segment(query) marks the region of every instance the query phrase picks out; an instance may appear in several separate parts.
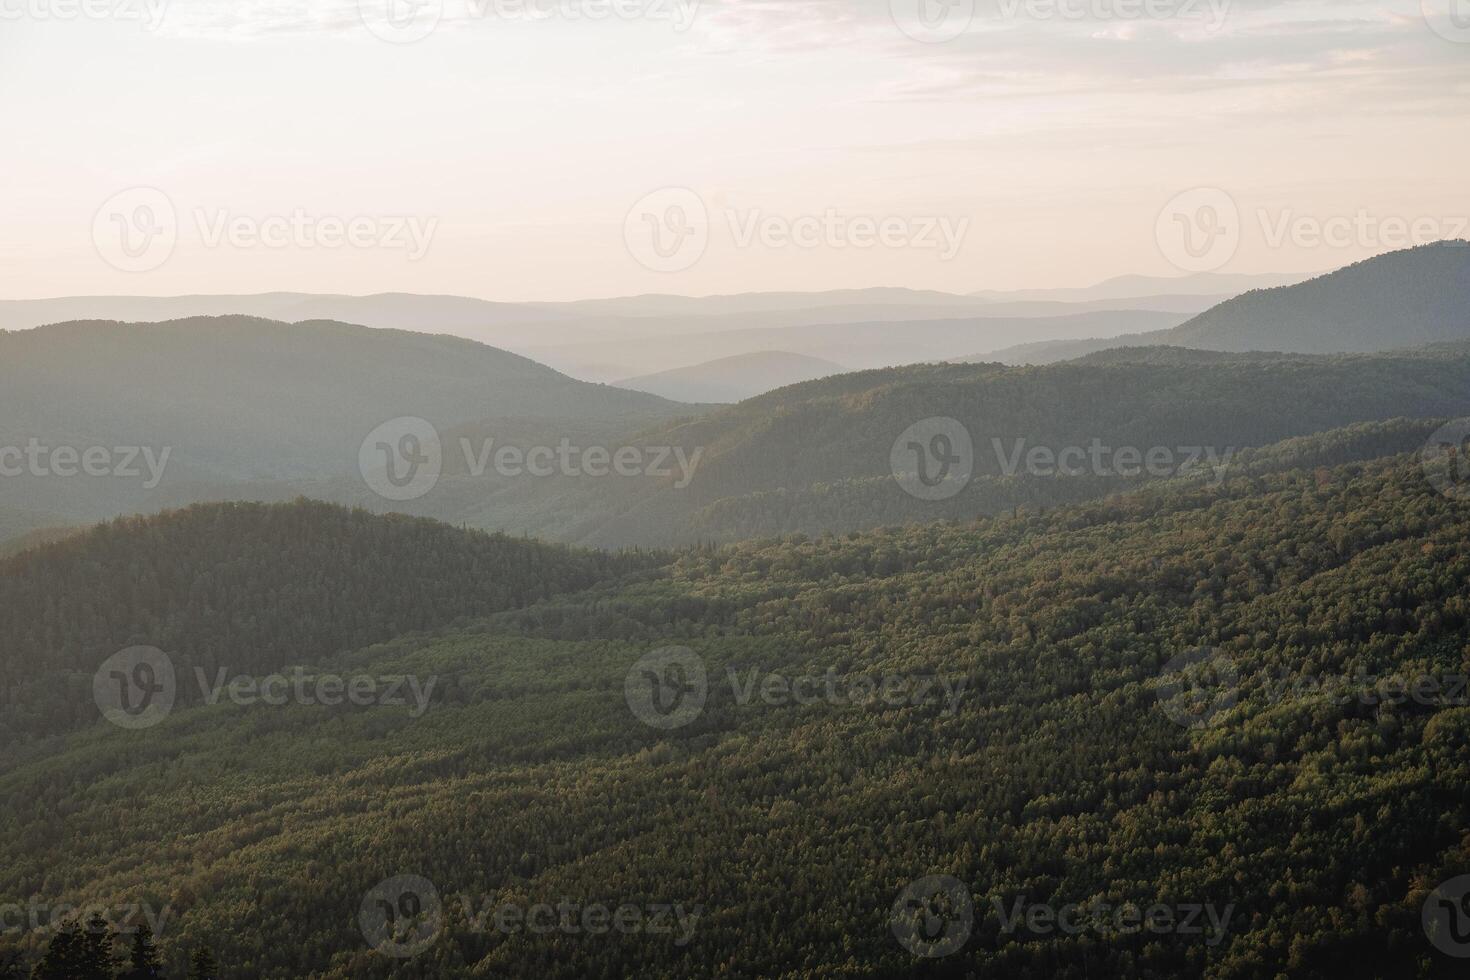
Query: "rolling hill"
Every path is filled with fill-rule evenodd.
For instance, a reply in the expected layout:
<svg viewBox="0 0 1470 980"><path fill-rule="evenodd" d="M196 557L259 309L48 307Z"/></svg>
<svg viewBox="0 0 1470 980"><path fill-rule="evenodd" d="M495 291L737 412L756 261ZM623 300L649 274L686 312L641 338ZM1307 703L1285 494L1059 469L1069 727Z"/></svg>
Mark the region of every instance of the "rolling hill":
<svg viewBox="0 0 1470 980"><path fill-rule="evenodd" d="M1108 461L1069 464L1075 475L1026 462L1035 450L1055 454L1072 447L1159 451L1181 467L1192 455L1194 475L1203 478L1229 453L1361 422L1470 416L1470 350L1450 347L1374 355L1227 357L1157 352L1037 367L991 365L924 365L843 375L796 385L667 428L648 438L702 451L699 469L683 489L666 486L622 500L611 516L579 541L605 545L730 540L798 532L836 531L938 519L969 519L1023 508L1054 506L1127 490L1150 477L1140 466L1120 467ZM893 457L906 430L928 419L956 419L971 437L973 467L953 494L934 500L911 494L896 480Z"/></svg>
<svg viewBox="0 0 1470 980"><path fill-rule="evenodd" d="M84 320L0 335L0 446L23 451L33 440L42 448L105 449L121 475L91 476L78 472L77 460L19 464L20 474L4 476L6 510L39 512L31 526L11 527L11 535L53 524L88 522L124 513L149 512L197 501L226 498L289 499L305 489L349 502L368 494L357 469L360 446L374 428L399 416L424 418L445 432L466 423L506 423L534 429L553 446L562 435L603 438L689 413L692 409L646 394L576 381L528 359L462 339L317 321L288 324L246 317L218 317L149 324Z"/></svg>
<svg viewBox="0 0 1470 980"><path fill-rule="evenodd" d="M1171 329L1108 338L1105 333L1086 340L1037 342L975 355L970 360L986 359L1012 363L1051 363L1118 346L1171 346L1230 351L1262 350L1307 353L1372 352L1470 339L1470 242L1449 241L1388 253L1297 284L1247 292L1226 301Z"/></svg>
<svg viewBox="0 0 1470 980"><path fill-rule="evenodd" d="M523 605L557 593L573 591L650 566L653 558L590 552L465 530L422 519L378 515L305 500L287 504L206 504L151 517L120 519L0 560L0 628L10 639L0 669L1 741L11 750L24 738L90 724L96 708L76 693L90 686L96 666L123 648L141 645L165 648L185 682L194 668L261 675L295 664L316 661L372 643ZM183 682L177 704L198 702L200 692Z"/></svg>

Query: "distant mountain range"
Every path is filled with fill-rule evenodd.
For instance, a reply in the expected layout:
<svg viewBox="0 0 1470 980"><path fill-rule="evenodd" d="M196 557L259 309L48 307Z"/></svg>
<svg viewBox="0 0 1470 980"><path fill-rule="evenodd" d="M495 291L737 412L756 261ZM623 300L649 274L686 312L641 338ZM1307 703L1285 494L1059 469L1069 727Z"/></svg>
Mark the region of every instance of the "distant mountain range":
<svg viewBox="0 0 1470 980"><path fill-rule="evenodd" d="M698 297L651 295L560 303L504 303L459 296L388 293L365 296L294 293L160 297L98 296L0 302L0 329L21 329L74 320L161 321L199 316L248 315L281 321L332 320L371 327L451 334L531 356L583 380L604 382L693 365L717 357L793 348L759 330L835 324L869 324L962 318L1053 318L1057 327L1073 314L1128 311L1175 314L1174 319L1144 316L1092 324L1091 334L1139 332L1170 327L1251 285L1273 284L1278 277L1189 277L1173 280L1133 277L1087 289L998 292L969 296L934 291L884 287L804 293L778 292ZM902 350L869 358L860 366L890 366L932 356L959 357L980 349L976 344L1004 346L1032 340L1076 336L1069 332L1054 333L1048 323L1012 323L976 334L974 343L907 358ZM723 334L721 350L678 355L682 360L659 354L665 339ZM800 352L845 364L840 347L819 336Z"/></svg>
<svg viewBox="0 0 1470 980"><path fill-rule="evenodd" d="M1189 314L1126 310L1076 313L1063 316L978 316L808 323L786 326L762 326L672 336L668 335L521 348L524 354L576 377L601 377L606 380L632 376L633 372L608 375L609 365L640 364L643 373L654 373L698 364L713 358L725 358L775 349L837 362L858 370L958 358L973 351L1009 345L1019 338L1077 338L1121 334L1142 329L1156 331L1182 323Z"/></svg>
<svg viewBox="0 0 1470 980"><path fill-rule="evenodd" d="M717 359L688 367L618 381L615 386L646 392L677 401L707 403L734 403L792 384L841 373L846 370L843 366L823 359L781 351L766 351Z"/></svg>
<svg viewBox="0 0 1470 980"><path fill-rule="evenodd" d="M1163 345L1226 351L1266 350L1309 353L1382 351L1470 338L1470 242L1444 242L1388 253L1295 285L1253 290L1226 301L1173 328L1128 335L1097 334L1094 338L1071 340L1053 338L985 353L982 347L969 360L997 360L1009 363L1046 363L1078 357L1110 347Z"/></svg>
<svg viewBox="0 0 1470 980"><path fill-rule="evenodd" d="M1090 287L1005 291L982 291L970 294L974 297L996 302L1035 301L1075 303L1090 302L1113 302L1140 297L1203 295L1224 297L1254 290L1295 284L1310 278L1310 274L1262 274L1199 273L1178 277L1159 277L1128 275L1112 278Z"/></svg>
<svg viewBox="0 0 1470 980"><path fill-rule="evenodd" d="M1136 479L1037 479L998 468L990 440L1069 446L1096 439L1131 446L1250 447L1354 424L1470 415L1470 348L1452 341L1470 339L1470 248L1446 245L1387 255L1305 283L1249 293L1175 326L1122 339L1105 336L1143 318L1173 324L1181 314L1155 311L1095 311L1060 317L969 316L919 320L799 323L580 345L578 356L627 358L659 368L610 385L582 382L532 359L457 337L313 320L292 324L245 316L205 317L151 324L88 320L0 334L0 449L42 445L170 454L157 479L4 476L0 544L37 530L73 527L111 516L221 499L279 501L299 495L560 540L605 546L670 544L975 516L1023 506L1048 506L1129 489ZM901 432L927 418L958 419L976 439L976 469L966 491L936 505L903 493L889 457ZM364 439L379 425L404 416L426 419L442 439L442 478L422 494L398 500L369 487L358 467ZM497 450L562 446L633 452L655 466L602 479L563 469L539 475L488 465ZM1083 356L1082 363L1013 369L993 363L872 366L952 359L956 350L980 350L1026 331L1055 338L1037 360ZM1447 341L1439 347L1366 356L1244 353L1253 347L1359 350ZM888 310L911 314L913 294L880 290ZM851 307L813 307L807 316L832 316ZM786 312L720 314L726 316L791 317Z"/></svg>

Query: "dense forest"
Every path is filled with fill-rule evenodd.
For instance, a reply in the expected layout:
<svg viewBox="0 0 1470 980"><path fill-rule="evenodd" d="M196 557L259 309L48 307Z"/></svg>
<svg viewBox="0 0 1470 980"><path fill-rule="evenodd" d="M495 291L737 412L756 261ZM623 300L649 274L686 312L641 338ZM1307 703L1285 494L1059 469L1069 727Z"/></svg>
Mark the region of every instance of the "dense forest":
<svg viewBox="0 0 1470 980"><path fill-rule="evenodd" d="M1420 913L1435 886L1470 869L1470 707L1449 680L1470 673L1470 511L1435 490L1417 453L1292 469L1269 458L1320 457L1400 436L1392 425L1273 448L1220 485L1176 480L1097 502L970 521L753 542L617 561L564 553L552 564L475 565L475 548L428 550L394 580L408 588L438 560L483 569L490 608L475 622L366 646L323 661L337 671L453 678L422 717L383 707L194 705L136 732L101 724L35 745L0 774L1 895L44 902L169 910L157 947L168 976L185 976L194 951L209 945L225 978L623 977L635 963L639 977L1451 977L1464 969L1427 939ZM597 936L497 929L485 910L545 903L682 907L693 925L685 943L652 931ZM1015 903L1208 906L1222 921L1217 932L1049 931L1008 919ZM703 710L674 730L645 725L626 698L631 669L670 645L692 650L709 676ZM895 903L915 884L937 874L967 892L974 921L948 956L919 956L896 923ZM735 680L752 675L827 676L852 689L897 675L968 692L956 701L749 699ZM32 552L0 573L18 589L37 570L74 564L84 591L128 557L109 548L130 524ZM423 881L412 903L388 906L432 924L410 955L386 955L361 920L386 882ZM1202 648L1230 664L1230 696L1205 724L1192 724L1168 666ZM362 517L303 505L278 515L324 559ZM232 521L230 509L161 517L145 535L184 563L205 545L187 522ZM0 946L34 962L48 937L10 931ZM1406 678L1443 679L1433 699L1394 697ZM286 604L272 618L278 629L318 611ZM138 608L188 608L181 597Z"/></svg>
<svg viewBox="0 0 1470 980"><path fill-rule="evenodd" d="M6 636L6 655L0 662L0 735L8 747L21 738L89 724L97 718L90 692L94 672L107 656L136 644L162 649L182 673L197 668L262 674L290 665L310 663L382 640L508 609L650 566L659 559L631 554L619 556L456 528L424 519L379 515L305 500L289 504L207 504L153 517L122 518L52 544L0 559L0 635Z"/></svg>
<svg viewBox="0 0 1470 980"><path fill-rule="evenodd" d="M692 421L670 424L647 440L705 449L697 474L688 487L633 494L585 538L607 545L742 540L750 536L868 529L889 524L994 516L1021 506L1059 506L1135 489L1153 477L1109 464L1067 477L1014 464L1016 449L1086 447L1095 440L1111 448L1165 449L1182 465L1196 446L1234 464L1242 452L1331 429L1398 418L1448 418L1470 414L1470 347L1446 345L1414 351L1350 356L1265 355L1231 358L1154 349L1115 351L1094 361L1027 367L980 364L921 365L840 375L781 389ZM891 449L908 426L933 416L953 418L964 426L973 443L973 471L968 484L949 500L914 499L893 478ZM1194 463L1195 475L1212 476L1207 456Z"/></svg>

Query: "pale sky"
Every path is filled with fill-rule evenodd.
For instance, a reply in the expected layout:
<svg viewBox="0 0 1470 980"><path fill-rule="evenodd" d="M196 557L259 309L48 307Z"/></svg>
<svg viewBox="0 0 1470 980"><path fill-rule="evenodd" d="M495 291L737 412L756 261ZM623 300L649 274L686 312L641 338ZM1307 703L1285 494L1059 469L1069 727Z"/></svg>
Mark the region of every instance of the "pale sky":
<svg viewBox="0 0 1470 980"><path fill-rule="evenodd" d="M956 291L1082 285L1115 275L1323 270L1421 239L1470 234L1470 0L1313 0L973 0L869 0L412 0L396 0L400 20L383 20L382 0L171 0L0 0L0 121L8 143L0 201L0 297L247 292L445 292L505 300L556 300L650 292L694 294L896 285ZM1193 222L1207 245L1224 222L1236 232L1223 250L1180 253L1168 229ZM638 236L692 231L674 255L650 252ZM570 16L616 3L619 13L596 21ZM527 20L514 3L534 3L549 16ZM1315 240L1313 223L1336 227L1332 242ZM357 245L337 241L355 219ZM398 27L417 41L388 41Z"/></svg>

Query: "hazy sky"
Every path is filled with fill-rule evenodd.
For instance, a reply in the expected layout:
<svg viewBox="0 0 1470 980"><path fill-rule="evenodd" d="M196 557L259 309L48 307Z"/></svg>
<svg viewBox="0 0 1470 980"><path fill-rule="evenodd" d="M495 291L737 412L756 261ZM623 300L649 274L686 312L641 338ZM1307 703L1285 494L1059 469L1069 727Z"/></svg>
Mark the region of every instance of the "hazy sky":
<svg viewBox="0 0 1470 980"><path fill-rule="evenodd" d="M0 199L0 297L292 290L449 292L499 299L565 299L652 291L690 293L901 285L959 291L1084 284L1117 274L1328 269L1415 239L1463 234L1470 209L1470 0L1273 2L1264 0L973 0L682 0L413 0L224 0L0 0L0 111L9 149Z"/></svg>

